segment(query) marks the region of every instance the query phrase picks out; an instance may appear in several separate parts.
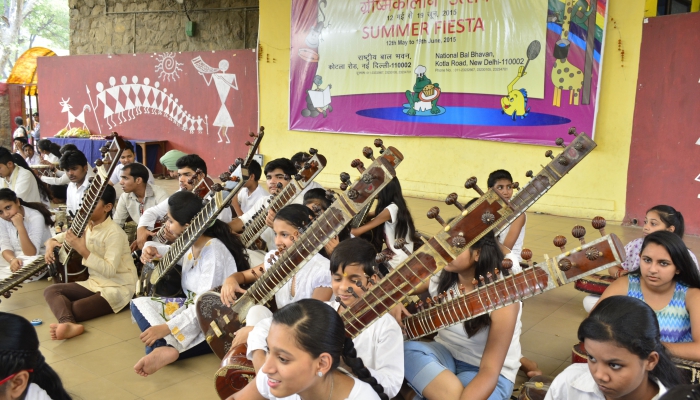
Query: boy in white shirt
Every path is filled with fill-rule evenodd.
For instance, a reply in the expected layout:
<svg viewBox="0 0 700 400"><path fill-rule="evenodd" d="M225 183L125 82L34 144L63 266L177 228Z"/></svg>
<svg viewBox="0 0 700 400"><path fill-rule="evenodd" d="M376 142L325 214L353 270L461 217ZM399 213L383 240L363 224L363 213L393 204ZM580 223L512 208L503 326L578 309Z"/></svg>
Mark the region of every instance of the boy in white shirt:
<svg viewBox="0 0 700 400"><path fill-rule="evenodd" d="M269 195L269 193L259 184L259 180L262 174L262 168L258 162L252 159L250 166L248 167L249 177L245 184L241 189L236 197L232 200L232 205L238 217L249 211L258 200Z"/></svg>

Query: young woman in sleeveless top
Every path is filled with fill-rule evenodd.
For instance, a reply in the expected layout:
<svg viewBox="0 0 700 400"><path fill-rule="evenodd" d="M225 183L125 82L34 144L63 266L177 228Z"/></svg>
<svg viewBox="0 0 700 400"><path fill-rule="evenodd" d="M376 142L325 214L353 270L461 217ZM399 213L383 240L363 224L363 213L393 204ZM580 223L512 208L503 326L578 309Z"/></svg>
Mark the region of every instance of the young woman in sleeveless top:
<svg viewBox="0 0 700 400"><path fill-rule="evenodd" d="M656 313L661 333L661 340L669 351L675 356L694 361L700 361L700 320L700 275L684 243L676 234L666 231L659 231L650 234L644 238L640 254L640 269L613 282L603 294L600 301L610 296L624 295L642 300L650 306Z"/></svg>

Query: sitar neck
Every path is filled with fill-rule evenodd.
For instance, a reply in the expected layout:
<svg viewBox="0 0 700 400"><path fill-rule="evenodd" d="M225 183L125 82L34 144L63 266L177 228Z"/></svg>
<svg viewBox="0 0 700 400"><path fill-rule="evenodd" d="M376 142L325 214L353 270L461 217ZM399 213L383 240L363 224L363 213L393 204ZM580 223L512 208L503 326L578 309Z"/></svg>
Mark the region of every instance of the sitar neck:
<svg viewBox="0 0 700 400"><path fill-rule="evenodd" d="M249 223L245 229L241 237L242 242L246 248L250 247L257 239L267 227L266 220L269 209L275 213L276 213L287 204L296 198L296 197L302 190L295 181L291 181L288 185L283 188L280 193L273 197L267 207L262 208Z"/></svg>

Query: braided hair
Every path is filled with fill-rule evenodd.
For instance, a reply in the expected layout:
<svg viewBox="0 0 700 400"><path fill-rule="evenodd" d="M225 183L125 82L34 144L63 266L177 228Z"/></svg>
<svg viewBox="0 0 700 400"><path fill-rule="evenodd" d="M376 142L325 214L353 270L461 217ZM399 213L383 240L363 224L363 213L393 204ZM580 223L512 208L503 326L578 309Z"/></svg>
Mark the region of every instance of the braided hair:
<svg viewBox="0 0 700 400"><path fill-rule="evenodd" d="M505 258L495 238L493 231L490 231L476 242L467 250L472 254L479 250L479 258L474 267L474 275L477 280L481 276L486 277L488 273L494 274L494 270L498 270L499 274L503 274L505 270L502 267L501 262ZM482 329L490 326L491 320L489 313L481 316L464 322L464 328L468 338L474 335ZM440 274L438 281L438 293L446 292L453 288L459 281L459 277L458 273L443 270Z"/></svg>
<svg viewBox="0 0 700 400"><path fill-rule="evenodd" d="M64 389L60 378L54 370L47 364L39 349L39 341L35 329L27 320L20 316L8 313L0 312L0 324L3 328L0 332L0 380L24 370L33 370L29 377L29 383L35 383L46 392L52 400L71 400L71 396ZM0 385L0 393L4 391L9 382ZM26 396L28 385L24 392Z"/></svg>
<svg viewBox="0 0 700 400"><path fill-rule="evenodd" d="M313 299L303 299L296 302L288 304L273 314L273 324L281 324L292 328L295 332L295 338L300 348L309 353L313 358L317 358L323 353L328 353L332 359L330 371L337 370L341 356L345 363L351 368L354 375L360 380L370 385L382 400L389 399L383 388L371 374L364 364L361 358L357 358L357 353L352 339L346 337L343 321L334 309L321 301Z"/></svg>

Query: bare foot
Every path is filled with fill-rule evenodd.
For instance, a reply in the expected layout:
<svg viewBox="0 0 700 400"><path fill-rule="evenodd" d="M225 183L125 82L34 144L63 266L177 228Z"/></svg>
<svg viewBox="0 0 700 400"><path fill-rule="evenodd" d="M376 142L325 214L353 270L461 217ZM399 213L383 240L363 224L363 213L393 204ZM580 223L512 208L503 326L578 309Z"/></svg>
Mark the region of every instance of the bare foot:
<svg viewBox="0 0 700 400"><path fill-rule="evenodd" d="M134 367L136 373L144 377L154 373L163 367L176 361L179 357L179 353L175 348L168 346L162 346L156 348L149 354L141 358Z"/></svg>
<svg viewBox="0 0 700 400"><path fill-rule="evenodd" d="M57 340L69 339L82 334L84 331L83 325L72 323L59 323L55 330L55 336Z"/></svg>
<svg viewBox="0 0 700 400"><path fill-rule="evenodd" d="M56 335L56 330L58 326L57 322L52 324L50 324L50 335L52 340L58 340L57 336Z"/></svg>
<svg viewBox="0 0 700 400"><path fill-rule="evenodd" d="M539 368L536 362L527 358L523 356L520 360L521 364L520 370L521 370L530 378L542 375L542 371Z"/></svg>

